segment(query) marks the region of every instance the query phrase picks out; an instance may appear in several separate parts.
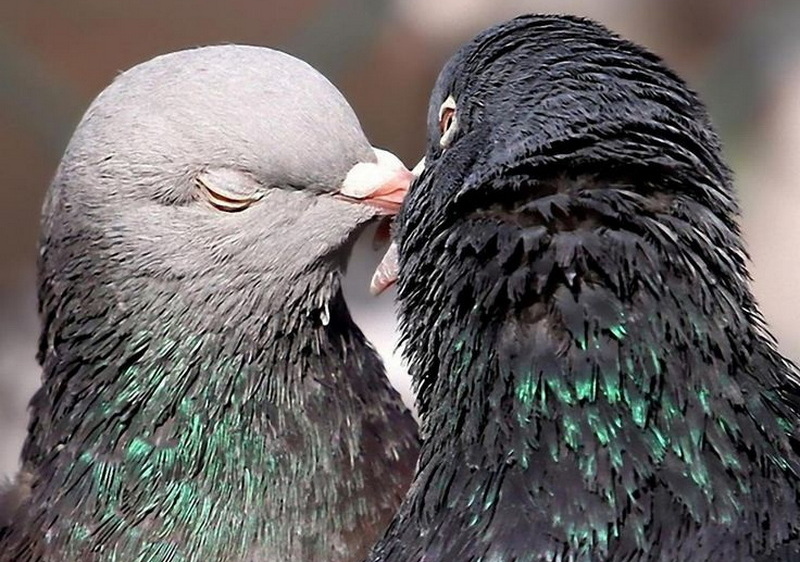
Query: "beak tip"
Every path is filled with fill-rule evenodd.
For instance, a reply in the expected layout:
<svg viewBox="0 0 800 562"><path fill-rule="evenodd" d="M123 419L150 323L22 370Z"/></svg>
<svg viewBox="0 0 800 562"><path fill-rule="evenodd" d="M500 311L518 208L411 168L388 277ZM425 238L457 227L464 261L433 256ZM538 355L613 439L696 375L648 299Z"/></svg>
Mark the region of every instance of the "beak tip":
<svg viewBox="0 0 800 562"><path fill-rule="evenodd" d="M374 296L378 296L396 282L399 269L398 254L397 244L393 242L390 246L373 274L370 284L370 293Z"/></svg>
<svg viewBox="0 0 800 562"><path fill-rule="evenodd" d="M410 172L412 176L412 180L417 178L424 172L426 160L424 156L414 167Z"/></svg>

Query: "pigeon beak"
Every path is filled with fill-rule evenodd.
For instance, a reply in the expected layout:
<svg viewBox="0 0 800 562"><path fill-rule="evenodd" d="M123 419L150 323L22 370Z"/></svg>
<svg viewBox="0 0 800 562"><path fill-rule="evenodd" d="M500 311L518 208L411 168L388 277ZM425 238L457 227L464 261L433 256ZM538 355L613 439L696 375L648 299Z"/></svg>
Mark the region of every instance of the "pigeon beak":
<svg viewBox="0 0 800 562"><path fill-rule="evenodd" d="M393 285L396 281L399 270L398 253L397 244L393 241L377 267L372 277L369 290L372 295L377 296ZM423 157L411 172L414 179L420 176L425 166L425 160Z"/></svg>
<svg viewBox="0 0 800 562"><path fill-rule="evenodd" d="M349 171L337 195L339 198L354 202L369 204L381 208L387 215L396 215L411 183L415 177L396 156L387 151L373 147L377 160L373 163L358 163Z"/></svg>
<svg viewBox="0 0 800 562"><path fill-rule="evenodd" d="M370 293L374 296L378 296L395 283L399 272L398 249L396 243L392 242L380 262L372 276L369 289Z"/></svg>
<svg viewBox="0 0 800 562"><path fill-rule="evenodd" d="M425 168L426 160L424 156L415 166L411 171L411 173L415 179L421 175Z"/></svg>

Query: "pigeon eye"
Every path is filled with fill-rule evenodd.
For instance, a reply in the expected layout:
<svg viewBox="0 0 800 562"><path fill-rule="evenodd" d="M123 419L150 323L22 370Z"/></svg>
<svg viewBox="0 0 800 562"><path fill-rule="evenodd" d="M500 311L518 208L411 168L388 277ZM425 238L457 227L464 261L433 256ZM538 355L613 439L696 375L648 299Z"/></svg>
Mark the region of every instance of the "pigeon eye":
<svg viewBox="0 0 800 562"><path fill-rule="evenodd" d="M221 211L232 212L244 210L259 200L263 195L260 184L250 175L242 171L230 169L209 169L199 174L196 179L196 183L202 195L212 206Z"/></svg>
<svg viewBox="0 0 800 562"><path fill-rule="evenodd" d="M440 131L443 135L447 133L451 126L453 122L455 113L454 109L447 108L444 111L440 120Z"/></svg>
<svg viewBox="0 0 800 562"><path fill-rule="evenodd" d="M439 127L441 136L440 141L440 146L445 149L452 141L457 126L456 103L453 96L449 96L441 106L439 112Z"/></svg>

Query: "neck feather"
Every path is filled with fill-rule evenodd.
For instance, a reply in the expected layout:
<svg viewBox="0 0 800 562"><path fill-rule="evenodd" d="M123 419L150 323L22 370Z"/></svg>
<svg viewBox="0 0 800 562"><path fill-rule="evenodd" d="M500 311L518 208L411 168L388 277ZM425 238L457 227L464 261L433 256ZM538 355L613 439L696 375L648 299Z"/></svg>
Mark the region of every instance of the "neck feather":
<svg viewBox="0 0 800 562"><path fill-rule="evenodd" d="M415 490L378 551L388 561L402 542L420 546L415 531L431 538L422 551L456 553L468 550L486 557L560 559L558 553L568 553L574 560L614 554L621 560L651 560L662 542L686 540L686 553L675 547L673 560L738 558L743 552L780 541L788 532L797 514L791 482L800 466L790 446L787 428L791 413L770 387L786 370L760 332L753 302L738 271L736 236L708 211L691 221L678 212L689 200L647 201L628 191L607 190L584 199L557 193L520 209L494 208L476 212L447 236L428 237L448 244L429 253L408 257L400 283L401 312L406 319L410 365L418 385L425 438ZM638 222L623 225L603 211L629 205ZM413 273L429 271L432 281L421 291ZM732 538L768 526L768 532L751 533L753 545ZM723 233L734 242L717 247Z"/></svg>
<svg viewBox="0 0 800 562"><path fill-rule="evenodd" d="M351 560L365 547L374 526L382 525L406 484L415 452L413 423L385 381L380 361L351 320L340 291L338 274L307 277L282 295L237 294L235 302L199 292L188 295L148 285L126 294L62 295L58 314L46 314L41 356L45 373L44 385L34 401L34 420L23 456L27 468L38 475L30 505L49 505L48 512L59 513L41 550L74 559L97 554L99 561L123 555L146 560L240 560L244 559L311 560L323 552L326 560ZM387 440L395 445L378 450L371 436L384 422L398 425L385 428ZM380 492L372 480L395 468L400 473ZM24 515L32 520L46 516L32 508ZM374 456L367 462L357 457L364 448ZM374 494L374 504L362 501L365 494ZM397 453L410 457L401 463L395 460ZM42 307L48 311L47 287ZM146 302L135 295L150 294Z"/></svg>

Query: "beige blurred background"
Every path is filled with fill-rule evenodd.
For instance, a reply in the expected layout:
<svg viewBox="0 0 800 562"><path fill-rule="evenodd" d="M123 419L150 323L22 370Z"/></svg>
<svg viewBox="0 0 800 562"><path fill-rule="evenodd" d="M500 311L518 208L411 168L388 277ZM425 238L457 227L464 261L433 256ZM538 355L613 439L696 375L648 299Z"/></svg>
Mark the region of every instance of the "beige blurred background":
<svg viewBox="0 0 800 562"><path fill-rule="evenodd" d="M38 384L39 370L34 358L38 328L35 310L35 263L39 208L45 190L73 128L90 100L120 71L161 53L193 46L226 42L276 46L307 60L329 77L348 97L373 143L391 149L412 165L423 151L426 98L442 63L458 45L486 26L525 12L561 12L590 16L659 53L703 95L726 144L726 155L735 171L743 209L742 225L753 262L754 289L785 354L800 360L800 331L794 324L800 313L798 291L800 232L800 2L796 0L540 0L140 0L124 3L101 0L0 0L0 399L0 477L14 471L26 421L26 403ZM393 380L409 401L408 382L395 349L392 295L370 300L364 289L377 255L368 256L369 244L365 243L348 276L347 293L358 320L386 359Z"/></svg>

